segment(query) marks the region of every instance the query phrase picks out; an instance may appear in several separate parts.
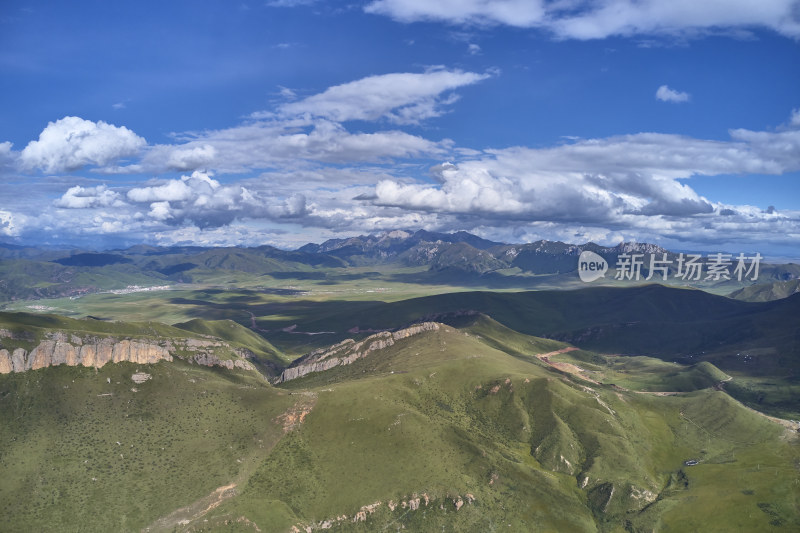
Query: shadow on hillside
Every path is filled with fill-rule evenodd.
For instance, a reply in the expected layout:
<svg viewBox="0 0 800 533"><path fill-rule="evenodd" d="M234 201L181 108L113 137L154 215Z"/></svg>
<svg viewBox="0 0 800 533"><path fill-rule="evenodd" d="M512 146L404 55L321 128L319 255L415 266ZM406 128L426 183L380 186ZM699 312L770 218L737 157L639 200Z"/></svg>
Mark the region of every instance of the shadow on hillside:
<svg viewBox="0 0 800 533"><path fill-rule="evenodd" d="M230 319L248 327L252 326L252 321L255 316L261 328L270 330L284 328L295 324L326 325L321 329L330 330L349 329L359 324L350 324L353 316L360 316L365 310L386 304L382 302L334 300L326 301L298 300L285 302L263 302L255 296L242 295L229 298L223 302L210 301L200 298L171 298L169 304L192 307L190 313L193 317L208 320L217 320Z"/></svg>
<svg viewBox="0 0 800 533"><path fill-rule="evenodd" d="M300 272L295 271L291 272L271 272L266 274L276 279L285 280L312 281L321 281L322 284L333 285L345 281L372 280L378 280L383 279L383 274L374 271L361 273L345 274L339 274L331 272Z"/></svg>
<svg viewBox="0 0 800 533"><path fill-rule="evenodd" d="M482 274L467 272L460 269L448 268L440 270L432 270L415 273L397 273L388 275L386 279L391 282L426 285L446 285L462 287L474 287L498 289L535 289L545 285L561 284L566 280L564 275L556 274L536 276L507 275L494 272L489 272Z"/></svg>

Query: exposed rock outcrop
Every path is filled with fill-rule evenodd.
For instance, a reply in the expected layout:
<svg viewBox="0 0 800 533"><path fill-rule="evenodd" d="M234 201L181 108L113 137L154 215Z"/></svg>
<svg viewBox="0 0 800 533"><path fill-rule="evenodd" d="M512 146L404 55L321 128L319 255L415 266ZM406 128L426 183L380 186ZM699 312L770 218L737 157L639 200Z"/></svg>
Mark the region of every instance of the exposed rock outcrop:
<svg viewBox="0 0 800 533"><path fill-rule="evenodd" d="M152 377L150 374L142 372L135 372L131 377L132 381L137 384L141 384L151 379ZM136 389L131 389L134 390Z"/></svg>
<svg viewBox="0 0 800 533"><path fill-rule="evenodd" d="M375 351L384 349L395 344L396 341L402 339L428 331L434 331L439 329L439 324L434 322L423 322L392 332L381 332L377 333L357 342L352 339L347 339L330 347L316 350L300 358L282 372L276 383L280 383L301 377L309 373L320 372L342 365L349 365Z"/></svg>
<svg viewBox="0 0 800 533"><path fill-rule="evenodd" d="M116 363L125 361L140 364L152 364L162 360L172 361L172 356L167 349L157 344L134 340L119 340L112 338L95 339L95 342L85 342L75 345L59 337L42 341L29 352L21 347L10 352L6 349L0 349L0 373L21 372L59 365L92 367L99 368L110 362Z"/></svg>
<svg viewBox="0 0 800 533"><path fill-rule="evenodd" d="M326 530L344 522L366 522L371 514L375 513L382 504L381 500L374 503L363 506L351 517L345 514L318 522L297 523L291 527L290 531L294 533L304 532L309 533L320 530ZM415 493L407 500L400 500L399 504L392 500L387 503L390 512L395 512L399 507L404 516L410 512L417 511L428 507L436 498L424 492L421 496ZM477 500L473 494L467 493L463 498L459 495L451 496L445 496L438 509L445 510L445 502L451 501L457 512L466 504L471 505Z"/></svg>
<svg viewBox="0 0 800 533"><path fill-rule="evenodd" d="M34 340L34 336L30 332L24 331L16 331L0 328L0 338L6 338L16 340L29 341L29 342Z"/></svg>
<svg viewBox="0 0 800 533"><path fill-rule="evenodd" d="M109 363L130 362L138 364L152 364L162 361L173 361L173 356L206 366L220 366L231 370L235 368L250 371L256 370L255 366L247 360L234 358L226 359L221 358L214 352L217 350L242 356L253 355L250 351L233 348L221 341L189 338L153 339L121 339L112 337L80 336L59 331L51 331L34 347L29 351L23 348L0 348L0 374L15 373L62 365L100 368ZM0 330L0 337L9 338L20 338L20 335L6 330Z"/></svg>
<svg viewBox="0 0 800 533"><path fill-rule="evenodd" d="M236 368L244 370L256 370L253 364L245 360L239 359L221 359L212 354L206 353L198 353L189 359L189 361L202 365L209 366L217 366L224 367L230 370Z"/></svg>

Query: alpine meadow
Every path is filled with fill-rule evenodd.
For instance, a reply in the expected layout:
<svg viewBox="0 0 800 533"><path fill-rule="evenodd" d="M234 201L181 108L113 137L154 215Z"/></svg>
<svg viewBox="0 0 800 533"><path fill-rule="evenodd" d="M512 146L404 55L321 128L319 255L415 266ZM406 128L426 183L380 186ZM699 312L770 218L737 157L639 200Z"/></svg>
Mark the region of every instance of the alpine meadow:
<svg viewBox="0 0 800 533"><path fill-rule="evenodd" d="M694 2L646 0L355 0L308 0L125 2L10 0L0 3L0 513L2 532L265 532L466 532L648 533L800 531L800 90L800 0Z"/></svg>

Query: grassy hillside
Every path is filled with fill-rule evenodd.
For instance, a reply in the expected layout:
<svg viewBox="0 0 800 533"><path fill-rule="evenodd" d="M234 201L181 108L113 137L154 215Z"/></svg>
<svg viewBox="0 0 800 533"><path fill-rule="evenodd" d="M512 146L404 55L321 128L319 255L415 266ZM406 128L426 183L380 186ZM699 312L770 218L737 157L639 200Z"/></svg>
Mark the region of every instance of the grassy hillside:
<svg viewBox="0 0 800 533"><path fill-rule="evenodd" d="M366 336L370 331L399 327L426 317L452 322L465 313L486 313L512 330L565 341L588 350L613 354L644 355L689 365L706 361L741 379L729 387L732 393L752 406L785 416L800 411L800 334L795 317L800 313L800 299L796 296L770 302L754 303L737 301L696 290L651 285L629 288L591 287L573 291L544 291L513 293L491 292L461 292L402 299L425 291L419 286L386 289L368 275L339 286L326 277L305 282L313 285L267 290L228 290L176 291L87 298L69 302L88 314L110 317L120 313L135 320L152 319L181 324L192 317L210 321L233 320L267 339L288 360L307 352L354 335ZM748 378L747 388L740 385Z"/></svg>
<svg viewBox="0 0 800 533"><path fill-rule="evenodd" d="M122 289L130 285L152 286L165 284L165 277L157 272L145 272L133 265L123 263L103 266L81 266L63 265L58 263L23 259L0 260L0 302L23 299L54 298L86 294L103 290Z"/></svg>
<svg viewBox="0 0 800 533"><path fill-rule="evenodd" d="M685 367L653 359L602 356L513 331L484 315L459 316L461 330L448 326L399 340L348 365L312 374L274 388L253 374L210 369L177 361L142 367L125 363L95 369L57 367L0 377L0 501L5 531L288 531L292 528L330 526L331 531L496 531L796 531L800 524L796 478L800 455L796 435L713 388L728 377L707 362ZM239 342L250 342L252 333L228 322L194 322L182 327ZM85 322L39 316L40 323L79 326ZM130 380L136 369L150 373L153 379L137 385ZM646 389L677 391L668 396L642 392ZM581 367L580 376L559 362Z"/></svg>
<svg viewBox="0 0 800 533"><path fill-rule="evenodd" d="M195 319L184 323L175 324L175 328L203 335L215 337L226 341L233 346L247 350L254 354L255 358L263 364L270 365L277 369L290 361L268 341L251 330L231 320L213 321L207 321L199 319Z"/></svg>
<svg viewBox="0 0 800 533"><path fill-rule="evenodd" d="M630 243L608 248L589 243L581 246L545 241L521 245L494 243L462 232L453 234L391 232L382 236L365 236L304 246L295 252L264 246L252 248L154 247L144 245L99 253L76 250L35 250L16 247L0 247L0 302L9 302L78 296L136 285L190 284L195 287L260 288L274 287L284 281L296 282L318 281L317 285L349 287L354 279L364 278L364 268L370 269L383 286L399 287L407 284L429 286L427 293L460 290L464 288L498 290L564 289L585 287L576 274L577 260L581 250L592 250L605 257L613 269L620 252L667 253L657 246ZM800 274L800 264L761 264L759 275L760 282L795 280ZM692 285L717 294L726 294L750 286L753 280L693 281ZM605 279L596 281L593 285L629 286L641 284L648 273L644 269L642 280L621 282L614 279L612 270ZM679 286L688 284L672 276L668 282ZM674 261L678 255L669 252L668 257Z"/></svg>
<svg viewBox="0 0 800 533"><path fill-rule="evenodd" d="M303 272L317 268L336 270L345 264L340 260L326 255L284 251L265 246L257 248L162 248L140 247L109 253L62 252L58 254L42 252L41 257L0 259L0 302L27 299L55 298L90 294L105 290L122 289L132 285L151 286L172 283L224 283L233 276L256 278L272 272Z"/></svg>
<svg viewBox="0 0 800 533"><path fill-rule="evenodd" d="M418 285L381 286L380 273L362 272L351 280L335 281L327 275L303 282L309 285L283 285L279 288L254 290L229 290L217 289L97 296L63 303L93 316L123 315L132 320L155 320L182 324L192 317L210 321L232 320L266 338L287 361L307 352L354 335L366 336L370 331L398 327L428 317L451 322L464 312L485 313L515 331L564 341L594 352L658 357L666 361L693 364L706 361L739 378L728 390L751 406L784 416L800 411L800 335L796 318L800 312L800 299L797 295L776 301L755 303L738 301L697 290L672 288L656 285L627 288L591 287L573 291L499 292L455 292L406 299L428 291ZM265 357L273 351L266 346L261 350ZM449 290L442 285L429 290Z"/></svg>
<svg viewBox="0 0 800 533"><path fill-rule="evenodd" d="M734 291L729 296L734 299L745 301L758 302L770 301L785 298L800 292L800 279L794 279L790 280L757 284Z"/></svg>
<svg viewBox="0 0 800 533"><path fill-rule="evenodd" d="M799 347L794 345L793 330L790 323L800 304L800 299L791 299L771 305L756 306L733 301L695 290L673 289L657 285L626 289L601 288L567 292L547 291L509 295L487 295L485 302L481 302L493 317L510 327L531 334L552 336L593 349L619 353L675 356L694 355L699 351L719 351L721 347L763 343L790 348L795 352Z"/></svg>
<svg viewBox="0 0 800 533"><path fill-rule="evenodd" d="M0 376L0 509L4 532L50 531L137 531L159 518L241 478L260 461L283 433L275 418L293 403L293 399L245 373L210 369L189 364L164 362L151 366L138 366L128 363L110 364L100 369L58 367ZM130 378L137 369L149 373L153 379L137 385Z"/></svg>
<svg viewBox="0 0 800 533"><path fill-rule="evenodd" d="M403 528L415 531L611 531L692 530L717 531L794 530L798 523L795 461L799 459L796 441L783 441L784 429L730 399L725 393L704 388L673 396L655 396L580 381L537 363L536 353L554 347L546 342L517 335L506 354L487 322L468 332L444 328L395 345L350 365L288 382L283 387L315 398L305 422L280 443L252 477L239 498L227 502L207 518L212 529L227 517L243 516L260 527L268 523L277 531L332 521L334 531L373 531ZM426 495L431 502L414 511L400 504ZM363 522L352 522L359 509L379 503ZM689 459L700 461L696 467L683 465ZM697 372L713 373L713 368L699 368Z"/></svg>
<svg viewBox="0 0 800 533"><path fill-rule="evenodd" d="M48 332L58 331L73 333L78 335L91 334L103 336L128 336L140 338L199 337L181 329L157 322L150 322L142 323L99 320L92 318L76 319L50 314L14 313L0 312L0 328L7 330L15 334L15 338L4 337L0 342L4 348L12 348L18 345L29 349L43 339Z"/></svg>
<svg viewBox="0 0 800 533"><path fill-rule="evenodd" d="M449 321L448 315L483 312L509 328L528 334L554 338L596 351L633 355L647 355L688 362L707 360L724 369L767 375L797 375L800 370L800 338L796 318L800 312L800 295L773 302L757 303L742 302L696 290L669 288L657 284L632 288L593 287L574 291L541 291L514 293L482 292L459 292L393 302L337 301L310 302L301 300L258 306L255 310L259 326L272 331L294 323L301 332L334 332L330 335L304 339L278 333L267 335L273 343L287 351L293 351L293 343L331 342L344 338L349 330L357 326L362 330L398 327L426 317Z"/></svg>

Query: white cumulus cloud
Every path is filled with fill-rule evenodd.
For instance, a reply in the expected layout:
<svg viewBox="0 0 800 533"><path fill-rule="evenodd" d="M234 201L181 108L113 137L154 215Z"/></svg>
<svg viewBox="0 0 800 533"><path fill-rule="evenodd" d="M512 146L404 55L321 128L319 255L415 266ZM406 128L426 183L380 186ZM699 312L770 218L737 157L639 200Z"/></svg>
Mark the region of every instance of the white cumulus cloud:
<svg viewBox="0 0 800 533"><path fill-rule="evenodd" d="M351 82L331 87L321 93L280 106L280 111L283 115L294 116L310 115L338 122L357 120L373 121L383 118L399 124L415 124L443 113L442 107L455 101L453 95L442 95L457 88L477 83L490 75L456 70L433 69L423 73L394 73L371 76Z"/></svg>
<svg viewBox="0 0 800 533"><path fill-rule="evenodd" d="M690 219L695 216L714 213L714 205L680 180L700 175L742 174L746 173L779 174L800 170L800 131L766 132L733 130L730 142L710 141L680 136L650 133L586 140L551 148L538 149L519 147L486 151L483 155L454 164L449 163L434 167L433 172L438 184L432 184L385 179L376 185L374 196L363 197L375 204L411 210L480 217L490 220L551 221L622 225L632 217L656 219L663 217Z"/></svg>
<svg viewBox="0 0 800 533"><path fill-rule="evenodd" d="M171 207L169 201L161 201L159 202L154 202L150 204L149 216L154 219L160 221L164 221L169 219L173 217Z"/></svg>
<svg viewBox="0 0 800 533"><path fill-rule="evenodd" d="M109 189L104 185L93 187L74 186L70 188L58 199L54 201L54 205L58 207L74 209L79 209L101 207L120 206L125 205L118 193Z"/></svg>
<svg viewBox="0 0 800 533"><path fill-rule="evenodd" d="M12 155L12 148L13 144L7 141L0 143L0 162L6 159L10 159Z"/></svg>
<svg viewBox="0 0 800 533"><path fill-rule="evenodd" d="M724 28L745 29L756 26L764 27L791 37L800 37L800 21L798 21L796 0L760 0L756 2L749 0L673 0L666 2L659 0L583 0L578 3L580 9L561 12L551 12L552 22L548 25L558 36L566 38L588 39L649 34L668 34L679 35L694 32L706 32Z"/></svg>
<svg viewBox="0 0 800 533"><path fill-rule="evenodd" d="M18 154L12 150L13 143L9 142L0 142L0 173L4 170L13 168L18 157Z"/></svg>
<svg viewBox="0 0 800 533"><path fill-rule="evenodd" d="M146 216L153 220L174 225L193 224L199 227L218 227L228 224L237 219L249 218L253 219L294 217L301 216L306 212L306 198L301 194L294 194L283 200L262 196L241 185L222 185L207 173L195 170L190 176L183 176L179 179L166 180L160 184L130 189L127 194L127 199L135 204L145 204L149 209Z"/></svg>
<svg viewBox="0 0 800 533"><path fill-rule="evenodd" d="M19 219L26 219L24 215L3 210L0 210L0 235L12 237L19 235L20 229Z"/></svg>
<svg viewBox="0 0 800 533"><path fill-rule="evenodd" d="M687 93L674 90L665 85L661 85L657 90L655 94L656 99L666 102L676 103L687 102L691 96Z"/></svg>
<svg viewBox="0 0 800 533"><path fill-rule="evenodd" d="M198 171L194 171L191 176L183 176L177 180L170 180L160 185L129 189L127 195L128 199L135 202L182 201L191 199L200 200L214 194L220 187L220 183L212 178L210 174Z"/></svg>
<svg viewBox="0 0 800 533"><path fill-rule="evenodd" d="M720 29L748 29L752 27L764 27L793 38L800 37L800 19L796 0L669 0L579 0L557 1L533 0L454 0L435 2L415 0L376 0L364 6L365 12L388 16L401 22L436 21L460 25L504 25L528 28L543 28L564 39L599 39L612 36L653 35L683 35L709 32Z"/></svg>
<svg viewBox="0 0 800 533"><path fill-rule="evenodd" d="M800 127L800 109L794 109L791 114L789 122L790 127Z"/></svg>
<svg viewBox="0 0 800 533"><path fill-rule="evenodd" d="M213 146L206 144L200 146L196 146L189 148L179 148L172 151L166 163L169 168L183 171L196 169L202 167L206 167L213 162L217 152Z"/></svg>
<svg viewBox="0 0 800 533"><path fill-rule="evenodd" d="M161 145L153 147L144 158L145 167L157 169L171 166L167 163L174 160L175 151L188 154L209 153L213 147L214 160L197 168L212 168L220 172L241 172L255 168L286 167L296 168L303 165L325 163L353 163L374 162L395 158L409 158L432 155L442 155L452 143L448 140L434 141L398 130L380 131L372 133L352 133L339 123L317 118L311 125L301 121L298 125L293 121L260 121L224 129L202 132L179 147Z"/></svg>
<svg viewBox="0 0 800 533"><path fill-rule="evenodd" d="M50 122L39 135L38 141L32 141L21 151L20 160L25 168L39 168L47 172L54 172L75 170L88 165L102 166L123 157L135 155L146 145L146 141L124 126L115 126L102 121L95 122L72 116L68 116L54 122Z"/></svg>
<svg viewBox="0 0 800 533"><path fill-rule="evenodd" d="M458 24L501 24L519 27L529 27L541 24L546 14L543 0L453 0L433 2L414 0L376 0L365 6L365 12L386 15L404 22L410 22L424 20L435 20Z"/></svg>
<svg viewBox="0 0 800 533"><path fill-rule="evenodd" d="M394 159L444 155L452 147L452 141L445 139L435 141L397 129L387 129L364 133L350 130L342 123L353 120L386 121L400 125L418 124L427 119L439 116L459 98L454 90L482 81L491 75L436 67L421 73L395 73L371 76L329 88L318 94L281 103L271 111L254 113L247 122L226 129L189 132L177 137L177 143L147 146L145 140L126 128L75 117L67 117L47 125L37 141L32 141L21 153L22 169L40 168L48 172L70 171L89 165L101 166L99 171L109 174L132 174L151 172L206 170L225 173L238 173L256 169L389 161ZM155 195L154 202L186 196L185 183L163 183L160 189L138 187L130 191L130 196ZM9 142L0 145L0 164L15 155ZM295 96L288 89L283 96ZM127 156L140 156L125 161Z"/></svg>

